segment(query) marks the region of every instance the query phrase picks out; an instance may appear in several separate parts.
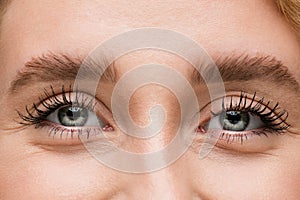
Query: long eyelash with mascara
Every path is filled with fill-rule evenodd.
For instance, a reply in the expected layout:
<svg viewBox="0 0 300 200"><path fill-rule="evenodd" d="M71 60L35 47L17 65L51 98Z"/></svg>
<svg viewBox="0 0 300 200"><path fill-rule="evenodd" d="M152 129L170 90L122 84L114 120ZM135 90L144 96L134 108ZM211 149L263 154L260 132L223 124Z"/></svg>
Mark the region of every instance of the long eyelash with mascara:
<svg viewBox="0 0 300 200"><path fill-rule="evenodd" d="M73 92L71 84L69 87L69 91L67 92L66 92L64 84L61 89L61 93L62 99L57 98L57 94L55 93L54 89L51 85L50 88L50 92L47 91L47 89L44 89L44 94L43 96L39 98L39 104L44 108L38 108L38 105L35 103L33 103L31 108L25 107L26 113L27 114L23 114L19 111L17 111L18 114L22 121L18 123L25 125L34 125L38 128L44 120L45 121L46 117L57 109L63 106L74 106L83 107L93 111L95 106L94 101L86 97L83 93L79 93L78 89L75 89ZM75 99L71 101L71 94L75 92Z"/></svg>
<svg viewBox="0 0 300 200"><path fill-rule="evenodd" d="M224 103L224 98L222 102L222 107L223 111L228 111L226 110L235 111L240 111L249 112L253 114L258 116L265 124L274 130L282 130L287 129L290 125L286 123L286 121L288 117L288 112L285 110L279 111L280 109L278 101L273 108L269 108L269 106L271 102L270 101L264 102L264 97L259 100L259 101L255 103L256 91L254 94L249 105L247 106L246 104L248 99L247 95L243 92L241 92L238 104L237 105L233 105L233 100L231 96L230 100L230 104L229 108L225 108ZM279 123L274 123L277 119L281 119ZM266 112L267 108L268 109L270 110Z"/></svg>
<svg viewBox="0 0 300 200"><path fill-rule="evenodd" d="M256 91L251 99L243 92L241 92L239 99L236 104L233 102L233 98L231 95L229 105L225 106L225 96L222 100L222 112L235 111L247 112L260 118L260 120L266 125L263 128L254 130L249 130L252 134L260 136L261 135L268 137L268 134L282 134L291 126L287 123L288 113L285 109L280 111L279 103L276 103L274 107L269 107L271 103L270 101L265 102L265 98L261 98L260 100L256 101ZM233 134L228 132L223 129L220 135L220 139L226 139L227 143L233 142L236 140L242 142L248 139L248 135L244 132ZM221 113L215 113L211 111L212 116L215 117ZM250 103L246 103L250 101Z"/></svg>
<svg viewBox="0 0 300 200"><path fill-rule="evenodd" d="M61 98L56 97L58 94L54 91L54 87L50 86L50 92L45 87L44 93L39 99L39 104L33 103L31 107L26 106L25 109L26 113L22 114L20 111L16 111L21 119L20 124L27 126L33 126L37 128L49 127L49 132L48 136L60 135L61 139L63 135L70 136L73 140L73 136L76 134L78 137L84 134L86 135L87 139L93 134L99 134L99 129L107 131L112 131L112 127L106 124L105 127L66 127L54 124L49 122L46 118L52 113L56 110L62 107L67 106L80 107L85 108L93 112L96 105L95 101L91 98L86 96L86 94L78 91L78 89L73 90L71 85L70 85L67 92L64 85L63 85L59 94ZM71 98L71 95L74 95L74 98Z"/></svg>

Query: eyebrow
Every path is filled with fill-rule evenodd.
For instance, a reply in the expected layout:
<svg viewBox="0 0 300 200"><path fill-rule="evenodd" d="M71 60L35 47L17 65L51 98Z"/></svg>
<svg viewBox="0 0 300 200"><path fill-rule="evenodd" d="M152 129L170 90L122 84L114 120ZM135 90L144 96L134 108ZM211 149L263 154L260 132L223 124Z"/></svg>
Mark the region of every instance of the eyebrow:
<svg viewBox="0 0 300 200"><path fill-rule="evenodd" d="M41 56L35 57L25 63L25 66L18 72L9 89L9 93L15 93L20 88L34 83L41 82L69 81L75 81L80 68L81 75L84 74L84 78L90 78L98 80L100 74L102 74L101 80L114 83L118 80L118 70L114 63L109 63L107 58L102 58L95 61L92 60L86 61L80 57L72 56L65 54L48 53ZM233 55L217 58L215 62L222 78L224 82L231 82L235 81L242 82L258 80L263 82L267 81L275 84L279 86L286 86L290 89L297 91L299 90L299 84L285 65L274 57L268 55L266 56L258 56L252 57L246 54L237 56ZM198 70L195 69L192 74L191 78L194 83L202 84L204 81ZM207 77L212 77L215 71L210 68L206 68L204 72Z"/></svg>
<svg viewBox="0 0 300 200"><path fill-rule="evenodd" d="M283 64L282 61L276 59L276 58L269 55L263 55L252 57L246 54L239 55L221 56L216 59L215 63L221 76L224 83L229 82L241 82L254 81L269 82L281 87L284 86L293 91L298 92L299 90L299 82L295 78L291 72L289 71L288 67ZM194 70L192 76L192 81L198 83L198 84L205 83L203 78L198 71L199 70ZM215 70L214 67L208 67L203 70L203 74L209 79L205 80L210 82L209 77L214 77Z"/></svg>
<svg viewBox="0 0 300 200"><path fill-rule="evenodd" d="M48 53L37 57L33 57L30 61L26 62L24 66L17 74L15 78L11 83L9 90L12 93L16 92L19 88L33 83L42 82L68 81L75 81L76 78L85 78L97 80L101 74L101 77L104 81L109 82L116 82L118 75L117 69L114 65L114 63L109 63L108 59L104 57L97 60L88 59L84 59L78 56L72 56L65 54L60 54ZM77 75L80 69L80 76Z"/></svg>

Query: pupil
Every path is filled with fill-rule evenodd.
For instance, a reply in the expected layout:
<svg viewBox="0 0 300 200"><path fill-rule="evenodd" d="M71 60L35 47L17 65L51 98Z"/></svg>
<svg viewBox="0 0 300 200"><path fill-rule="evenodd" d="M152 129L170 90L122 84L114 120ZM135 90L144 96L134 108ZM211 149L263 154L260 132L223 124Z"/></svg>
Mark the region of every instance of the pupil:
<svg viewBox="0 0 300 200"><path fill-rule="evenodd" d="M238 131L242 131L246 129L249 123L250 119L249 113L248 112L236 111L228 111L222 113L219 119L222 126L223 125L223 130Z"/></svg>
<svg viewBox="0 0 300 200"><path fill-rule="evenodd" d="M80 108L70 107L67 112L66 114L69 119L72 120L77 120L81 115L81 113Z"/></svg>
<svg viewBox="0 0 300 200"><path fill-rule="evenodd" d="M236 124L240 122L241 118L241 114L239 112L233 111L229 111L228 113L227 111L226 117L228 121L232 124Z"/></svg>
<svg viewBox="0 0 300 200"><path fill-rule="evenodd" d="M67 126L84 126L88 119L88 110L84 108L78 107L72 107L71 106L62 108L58 111L58 115L59 121L62 125Z"/></svg>

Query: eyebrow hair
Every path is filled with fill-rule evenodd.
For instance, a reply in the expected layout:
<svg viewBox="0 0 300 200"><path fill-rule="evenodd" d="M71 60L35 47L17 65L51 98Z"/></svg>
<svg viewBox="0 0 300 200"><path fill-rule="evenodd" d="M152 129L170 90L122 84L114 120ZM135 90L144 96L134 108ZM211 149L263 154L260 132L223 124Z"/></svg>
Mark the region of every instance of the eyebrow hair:
<svg viewBox="0 0 300 200"><path fill-rule="evenodd" d="M8 7L12 1L13 0L0 0L0 27L2 24L2 19L6 12L8 8Z"/></svg>
<svg viewBox="0 0 300 200"><path fill-rule="evenodd" d="M292 90L299 92L299 83L292 74L287 67L280 61L273 57L269 55L263 55L252 57L246 54L239 55L221 56L216 59L215 63L220 73L223 82L231 82L235 81L240 82L244 82L258 80L264 82L270 82L276 85L281 86L285 86ZM199 84L204 83L204 79L197 70L194 70L192 76L192 81ZM215 70L211 67L207 67L202 74L209 78L214 76Z"/></svg>
<svg viewBox="0 0 300 200"><path fill-rule="evenodd" d="M72 56L65 54L60 54L48 53L37 57L33 57L30 61L26 62L24 67L18 72L16 78L12 82L9 91L14 92L18 90L18 88L31 83L42 82L49 82L60 81L64 80L75 81L76 78L86 78L98 80L101 73L104 81L111 82L116 82L118 75L117 69L114 65L114 63L109 64L109 61L104 57L96 61L91 59L84 59L78 56ZM78 76L79 68L80 70L80 76Z"/></svg>
<svg viewBox="0 0 300 200"><path fill-rule="evenodd" d="M90 60L84 63L82 58L72 56L65 54L60 54L49 53L33 58L30 61L26 62L24 67L19 71L15 79L11 83L9 90L10 93L15 93L19 87L34 83L41 82L68 81L66 80L74 81L77 77L78 70L81 66L85 66L80 69L81 75L85 76L80 78L90 78L98 80L100 74L102 74L101 80L107 81L113 83L117 81L118 77L118 71L114 63L109 64L108 59L104 58L99 59L96 61ZM246 54L237 56L233 55L217 58L215 62L218 67L221 76L224 82L231 82L236 81L243 82L257 80L265 82L266 81L271 82L279 86L286 86L290 89L297 91L299 90L299 84L288 69L282 62L271 56L259 56L251 57ZM191 77L193 82L200 84L205 83L199 72L195 69ZM204 70L204 74L208 77L213 77L214 70L208 67Z"/></svg>

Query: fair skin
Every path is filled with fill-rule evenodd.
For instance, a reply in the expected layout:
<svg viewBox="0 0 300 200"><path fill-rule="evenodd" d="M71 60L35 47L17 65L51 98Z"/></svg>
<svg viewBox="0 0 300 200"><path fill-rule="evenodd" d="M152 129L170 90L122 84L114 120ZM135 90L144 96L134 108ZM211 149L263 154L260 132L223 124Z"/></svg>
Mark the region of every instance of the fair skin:
<svg viewBox="0 0 300 200"><path fill-rule="evenodd" d="M242 90L247 93L251 102L251 96L256 92L258 101L264 97L266 102L273 102L267 109L271 110L278 101L281 111L286 110L289 116L286 121L290 126L282 135L269 130L268 136L252 136L242 144L238 142L219 142L205 159L198 159L198 143L189 149L175 162L155 172L138 174L120 172L102 164L92 157L80 143L48 137L47 128L36 128L32 126L23 126L17 123L20 119L16 110L26 114L25 107L39 102L44 89L51 85L59 95L63 84L68 87L69 81L61 80L35 82L19 88L12 94L8 92L11 83L16 77L19 70L34 57L49 53L73 55L84 57L101 42L123 32L142 27L157 27L180 32L201 44L214 59L222 56L229 57L233 54L254 56L261 55L270 55L283 63L296 81L300 81L300 39L277 9L275 2L270 0L220 1L137 1L133 3L126 1L107 1L95 0L91 1L43 0L17 0L10 4L1 24L0 49L1 93L0 102L2 106L0 113L0 199L85 199L89 200L108 199L297 199L300 195L300 135L299 90L273 81L256 80L247 82L237 81L225 83L226 91L238 97ZM179 105L174 95L168 89L155 85L148 85L138 90L131 99L130 110L133 120L142 125L148 124L148 109L156 103L163 104L167 118L161 133L157 136L148 140L136 140L124 135L126 149L133 152L151 152L165 146L173 137L179 118ZM134 66L152 62L170 65L190 81L192 67L185 61L177 56L160 51L149 50L142 52L134 52L117 60L119 78ZM114 83L103 83L104 90L96 96L110 109L110 98ZM209 98L205 86L193 84L198 96L200 109L209 102ZM113 127L114 123L110 114L100 113ZM203 116L210 115L208 109L203 109ZM121 132L118 127L114 127L114 132ZM200 126L209 120L200 120Z"/></svg>

